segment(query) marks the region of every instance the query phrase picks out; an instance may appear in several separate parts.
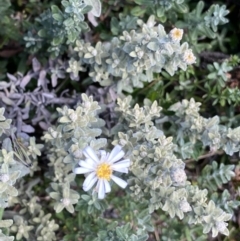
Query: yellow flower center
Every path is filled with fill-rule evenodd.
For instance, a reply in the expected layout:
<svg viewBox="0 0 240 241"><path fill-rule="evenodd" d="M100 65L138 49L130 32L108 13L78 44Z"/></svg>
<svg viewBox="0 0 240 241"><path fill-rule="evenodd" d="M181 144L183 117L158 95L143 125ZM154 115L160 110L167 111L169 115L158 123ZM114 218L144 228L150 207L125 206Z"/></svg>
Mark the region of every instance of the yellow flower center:
<svg viewBox="0 0 240 241"><path fill-rule="evenodd" d="M189 61L193 61L193 55L192 54L188 54L187 57L188 62Z"/></svg>
<svg viewBox="0 0 240 241"><path fill-rule="evenodd" d="M172 36L173 39L177 40L181 40L182 39L183 31L182 29L178 29L176 28L174 29L170 32Z"/></svg>
<svg viewBox="0 0 240 241"><path fill-rule="evenodd" d="M105 163L100 164L97 168L96 173L96 174L99 179L107 179L105 180L109 181L112 173L112 169L111 169L109 164Z"/></svg>
<svg viewBox="0 0 240 241"><path fill-rule="evenodd" d="M182 32L179 30L175 30L174 33L173 33L176 38L181 38L182 36Z"/></svg>

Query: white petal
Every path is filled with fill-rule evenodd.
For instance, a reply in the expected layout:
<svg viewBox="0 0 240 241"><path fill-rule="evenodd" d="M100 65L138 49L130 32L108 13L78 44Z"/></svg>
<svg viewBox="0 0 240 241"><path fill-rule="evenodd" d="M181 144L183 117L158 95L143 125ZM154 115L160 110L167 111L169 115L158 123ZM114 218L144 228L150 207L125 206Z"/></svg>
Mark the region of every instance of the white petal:
<svg viewBox="0 0 240 241"><path fill-rule="evenodd" d="M98 198L100 199L104 199L105 195L105 187L104 182L102 179L98 181L100 182L97 184L99 184L98 189Z"/></svg>
<svg viewBox="0 0 240 241"><path fill-rule="evenodd" d="M126 188L127 184L127 182L121 179L120 178L113 175L112 174L111 178L113 181L121 187L124 188Z"/></svg>
<svg viewBox="0 0 240 241"><path fill-rule="evenodd" d="M113 163L118 161L125 155L124 151L120 151L116 156L109 160L109 163Z"/></svg>
<svg viewBox="0 0 240 241"><path fill-rule="evenodd" d="M112 168L117 171L118 167L120 170L122 168L126 168L130 166L130 160L129 159L125 159L125 160L115 163L111 165Z"/></svg>
<svg viewBox="0 0 240 241"><path fill-rule="evenodd" d="M104 181L105 191L107 193L108 193L112 190L111 189L109 182L106 180L102 180Z"/></svg>
<svg viewBox="0 0 240 241"><path fill-rule="evenodd" d="M81 162L84 161L91 164L93 166L95 166L96 162L95 164L95 161L89 158L84 159L86 160L80 160L78 164L80 165Z"/></svg>
<svg viewBox="0 0 240 241"><path fill-rule="evenodd" d="M116 146L112 151L109 156L107 160L109 164L110 163L113 163L118 161L125 155L124 151L120 150L119 147L121 148L120 146Z"/></svg>
<svg viewBox="0 0 240 241"><path fill-rule="evenodd" d="M91 180L88 184L88 185L83 186L83 190L86 191L90 190L96 182L97 181L97 177L95 177L92 179Z"/></svg>
<svg viewBox="0 0 240 241"><path fill-rule="evenodd" d="M128 173L128 168L119 168L121 169L117 168L116 170L113 168L112 167L113 170L121 173Z"/></svg>
<svg viewBox="0 0 240 241"><path fill-rule="evenodd" d="M92 159L88 159L85 161L79 161L79 165L82 167L92 170L92 171L95 170L95 165L93 164L96 164L92 161L89 161Z"/></svg>
<svg viewBox="0 0 240 241"><path fill-rule="evenodd" d="M97 178L95 172L93 172L89 174L86 178L83 184L83 187L84 191L88 191L93 186L97 180Z"/></svg>
<svg viewBox="0 0 240 241"><path fill-rule="evenodd" d="M101 159L106 157L107 154L106 151L103 150L99 150L99 151L101 158Z"/></svg>
<svg viewBox="0 0 240 241"><path fill-rule="evenodd" d="M99 159L93 149L89 146L85 147L87 148L84 148L83 152L84 156L91 159L96 162L99 162Z"/></svg>
<svg viewBox="0 0 240 241"><path fill-rule="evenodd" d="M83 174L88 173L93 171L87 168L79 167L78 167L74 169L74 173L79 174Z"/></svg>
<svg viewBox="0 0 240 241"><path fill-rule="evenodd" d="M99 188L100 179L98 179L98 181L95 188L97 191Z"/></svg>
<svg viewBox="0 0 240 241"><path fill-rule="evenodd" d="M119 145L116 145L111 152L107 159L107 161L109 161L110 163L111 159L112 159L121 151L122 147Z"/></svg>
<svg viewBox="0 0 240 241"><path fill-rule="evenodd" d="M81 160L77 163L80 165L79 163L82 161L83 161L85 160Z"/></svg>

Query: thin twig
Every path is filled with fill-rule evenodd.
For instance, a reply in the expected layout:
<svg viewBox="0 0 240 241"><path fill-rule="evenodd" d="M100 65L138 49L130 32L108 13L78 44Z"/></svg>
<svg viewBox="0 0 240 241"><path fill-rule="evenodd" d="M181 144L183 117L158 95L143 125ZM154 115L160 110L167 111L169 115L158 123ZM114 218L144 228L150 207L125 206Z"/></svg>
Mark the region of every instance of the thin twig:
<svg viewBox="0 0 240 241"><path fill-rule="evenodd" d="M155 225L154 229L155 237L157 241L160 241L160 237L159 236L157 227Z"/></svg>
<svg viewBox="0 0 240 241"><path fill-rule="evenodd" d="M205 154L200 156L196 159L189 159L183 162L188 163L195 161L196 161L210 157L216 155L221 155L225 152L222 150L218 151L211 151Z"/></svg>

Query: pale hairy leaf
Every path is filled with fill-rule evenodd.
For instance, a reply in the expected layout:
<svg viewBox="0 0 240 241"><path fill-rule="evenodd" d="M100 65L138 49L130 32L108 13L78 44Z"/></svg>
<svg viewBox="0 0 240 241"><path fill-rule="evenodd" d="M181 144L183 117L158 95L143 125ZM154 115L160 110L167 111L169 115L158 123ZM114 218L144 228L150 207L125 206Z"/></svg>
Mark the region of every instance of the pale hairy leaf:
<svg viewBox="0 0 240 241"><path fill-rule="evenodd" d="M91 12L95 17L99 17L101 14L101 4L100 0L84 0L84 2L88 5L92 6L92 8Z"/></svg>

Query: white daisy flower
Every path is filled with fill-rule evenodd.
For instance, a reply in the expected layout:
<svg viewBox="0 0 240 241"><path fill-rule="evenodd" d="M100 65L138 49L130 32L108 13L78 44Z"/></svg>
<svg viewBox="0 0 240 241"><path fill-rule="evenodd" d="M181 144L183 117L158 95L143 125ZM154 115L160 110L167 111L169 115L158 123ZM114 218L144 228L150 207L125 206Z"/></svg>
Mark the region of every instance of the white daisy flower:
<svg viewBox="0 0 240 241"><path fill-rule="evenodd" d="M170 36L172 40L177 42L181 40L183 35L183 30L178 28L175 28L170 31Z"/></svg>
<svg viewBox="0 0 240 241"><path fill-rule="evenodd" d="M189 49L185 51L183 55L183 59L185 63L189 65L194 63L196 62L196 58L192 52L192 51L193 50Z"/></svg>
<svg viewBox="0 0 240 241"><path fill-rule="evenodd" d="M90 146L88 146L82 151L87 160L79 160L79 167L75 168L74 172L77 174L88 174L83 184L83 190L86 191L90 190L97 181L96 187L96 191L98 192L98 198L103 199L106 193L108 193L112 190L108 181L112 180L121 187L124 188L127 186L127 182L118 177L113 175L113 171L117 171L123 173L128 173L128 168L130 165L130 160L128 159L121 160L125 154L121 146L117 145L113 149L110 154L105 152L107 151L100 150L98 156Z"/></svg>

